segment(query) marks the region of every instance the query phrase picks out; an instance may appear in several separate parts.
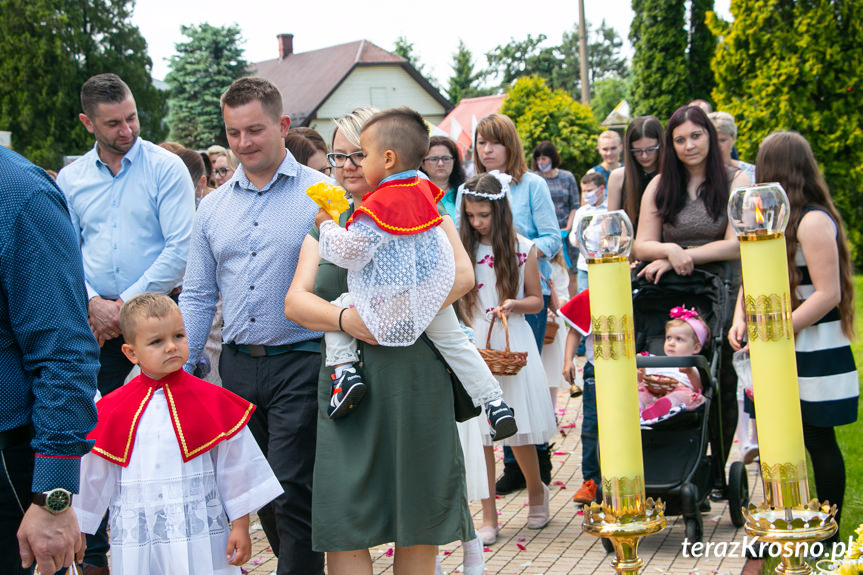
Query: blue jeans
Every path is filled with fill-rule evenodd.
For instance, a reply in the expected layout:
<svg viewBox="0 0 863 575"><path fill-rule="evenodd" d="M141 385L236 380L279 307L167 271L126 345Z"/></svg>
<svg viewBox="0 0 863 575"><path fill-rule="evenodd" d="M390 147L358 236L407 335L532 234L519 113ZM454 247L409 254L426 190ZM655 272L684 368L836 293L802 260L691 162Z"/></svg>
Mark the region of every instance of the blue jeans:
<svg viewBox="0 0 863 575"><path fill-rule="evenodd" d="M594 366L589 362L584 366L583 377L583 417L581 434L582 448L582 473L584 481L592 478L598 485L601 478L598 451L598 426Z"/></svg>
<svg viewBox="0 0 863 575"><path fill-rule="evenodd" d="M578 269L577 272L577 293L580 293L589 287L588 284L588 272L584 270Z"/></svg>

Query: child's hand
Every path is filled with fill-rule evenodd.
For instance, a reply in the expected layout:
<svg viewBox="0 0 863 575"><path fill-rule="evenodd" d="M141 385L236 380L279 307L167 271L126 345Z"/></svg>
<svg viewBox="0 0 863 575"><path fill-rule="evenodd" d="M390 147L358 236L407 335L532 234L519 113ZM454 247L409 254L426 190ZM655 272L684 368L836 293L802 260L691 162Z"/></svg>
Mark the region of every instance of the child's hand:
<svg viewBox="0 0 863 575"><path fill-rule="evenodd" d="M327 220L332 220L332 218L328 212L321 208L319 208L315 218L315 225L320 227L321 223Z"/></svg>
<svg viewBox="0 0 863 575"><path fill-rule="evenodd" d="M249 533L249 516L247 515L232 521L231 531L228 539L226 552L228 561L230 565L240 566L248 562L251 557L251 541Z"/></svg>
<svg viewBox="0 0 863 575"><path fill-rule="evenodd" d="M643 383L645 372L644 368L641 368L637 369L637 382L640 387Z"/></svg>
<svg viewBox="0 0 863 575"><path fill-rule="evenodd" d="M515 305L516 300L511 299L507 299L502 303L493 309L494 314L501 313L508 316L512 311Z"/></svg>
<svg viewBox="0 0 863 575"><path fill-rule="evenodd" d="M565 380L571 384L575 381L575 367L570 359L565 359L562 374Z"/></svg>

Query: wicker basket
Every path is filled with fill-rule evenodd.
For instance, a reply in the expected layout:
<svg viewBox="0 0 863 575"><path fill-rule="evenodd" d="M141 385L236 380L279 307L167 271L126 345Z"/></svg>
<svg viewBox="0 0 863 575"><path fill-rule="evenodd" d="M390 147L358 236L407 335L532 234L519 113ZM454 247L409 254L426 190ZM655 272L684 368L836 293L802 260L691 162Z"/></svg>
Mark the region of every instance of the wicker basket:
<svg viewBox="0 0 863 575"><path fill-rule="evenodd" d="M544 337L544 344L552 344L556 337L559 328L559 324L556 321L549 319L546 324L546 327Z"/></svg>
<svg viewBox="0 0 863 575"><path fill-rule="evenodd" d="M643 379L643 385L652 395L659 397L664 396L674 390L675 387L681 382L671 377L652 374L646 374Z"/></svg>
<svg viewBox="0 0 863 575"><path fill-rule="evenodd" d="M514 352L510 351L508 328L506 316L502 314L494 314L492 318L488 333L486 344L486 348L478 350L480 354L494 375L516 375L527 362L527 352ZM495 320L495 315L500 315L504 328L506 340L505 351L489 349L491 335Z"/></svg>

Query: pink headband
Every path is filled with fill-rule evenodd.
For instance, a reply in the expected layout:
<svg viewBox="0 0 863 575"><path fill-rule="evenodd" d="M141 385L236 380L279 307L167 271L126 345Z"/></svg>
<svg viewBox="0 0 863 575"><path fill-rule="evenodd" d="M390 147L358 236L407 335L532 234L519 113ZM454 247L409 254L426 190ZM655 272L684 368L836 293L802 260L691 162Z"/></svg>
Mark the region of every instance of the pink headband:
<svg viewBox="0 0 863 575"><path fill-rule="evenodd" d="M691 326L697 337L702 347L705 345L708 335L706 326L699 316L695 308L687 309L683 306L679 306L671 309L669 315L673 319L679 319L684 321Z"/></svg>

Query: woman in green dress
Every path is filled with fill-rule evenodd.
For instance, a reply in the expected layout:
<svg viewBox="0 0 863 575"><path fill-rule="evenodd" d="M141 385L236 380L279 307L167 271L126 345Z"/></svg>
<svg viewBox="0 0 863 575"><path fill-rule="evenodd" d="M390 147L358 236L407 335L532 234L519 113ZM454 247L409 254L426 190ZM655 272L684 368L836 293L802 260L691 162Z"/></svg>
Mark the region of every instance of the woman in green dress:
<svg viewBox="0 0 863 575"><path fill-rule="evenodd" d="M438 545L475 538L467 503L463 459L454 418L451 384L445 367L425 341L420 340L410 347L391 348L378 346L353 307L344 311L329 302L347 290L347 271L318 257L318 228L313 228L302 245L297 270L285 301L285 316L307 328L324 331L342 329L358 339L363 380L369 385L366 397L350 417L333 420L325 412L330 399L332 369L322 365L318 383L318 417L312 517L313 548L326 552L329 575L373 573L369 547L395 542L394 571L397 575L433 574ZM350 193L356 208L371 189L363 177L359 137L362 125L374 111L358 109L337 121L330 160L336 180ZM456 281L446 306L474 287L473 271L450 217L442 225L455 249ZM349 214L342 214L342 225Z"/></svg>

